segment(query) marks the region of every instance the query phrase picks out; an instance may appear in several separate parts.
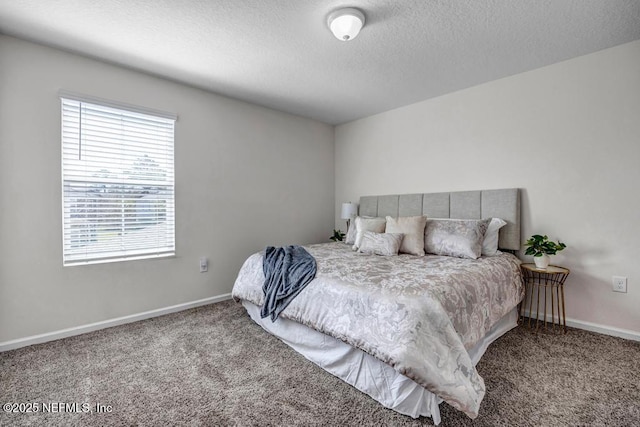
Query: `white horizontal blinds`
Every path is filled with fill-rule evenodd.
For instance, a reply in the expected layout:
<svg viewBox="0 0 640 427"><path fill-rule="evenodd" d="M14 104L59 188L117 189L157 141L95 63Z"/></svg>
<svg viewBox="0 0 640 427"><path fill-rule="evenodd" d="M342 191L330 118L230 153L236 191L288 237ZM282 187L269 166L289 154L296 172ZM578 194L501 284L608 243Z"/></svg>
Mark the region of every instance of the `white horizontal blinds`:
<svg viewBox="0 0 640 427"><path fill-rule="evenodd" d="M62 97L63 231L63 256L65 265L159 256L173 255L175 250L174 157L174 119Z"/></svg>

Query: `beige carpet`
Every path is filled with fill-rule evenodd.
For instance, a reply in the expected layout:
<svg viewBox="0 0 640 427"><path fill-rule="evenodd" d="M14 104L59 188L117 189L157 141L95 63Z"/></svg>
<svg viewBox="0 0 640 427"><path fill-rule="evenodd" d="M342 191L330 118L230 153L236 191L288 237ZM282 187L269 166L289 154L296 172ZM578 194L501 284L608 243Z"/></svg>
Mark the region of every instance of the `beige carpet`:
<svg viewBox="0 0 640 427"><path fill-rule="evenodd" d="M387 410L368 397L312 364L253 323L239 304L229 301L217 304L36 346L0 353L0 402L35 403L40 412L23 414L0 412L0 426L24 425L253 425L268 426L291 425L433 425L430 419L413 419ZM490 347L477 368L488 386L478 419L472 420L445 404L441 405L443 426L576 426L589 425L612 426L640 426L640 343L573 329L566 335L536 334L519 326ZM107 409L111 412L96 413L96 403ZM56 413L42 413L44 403Z"/></svg>

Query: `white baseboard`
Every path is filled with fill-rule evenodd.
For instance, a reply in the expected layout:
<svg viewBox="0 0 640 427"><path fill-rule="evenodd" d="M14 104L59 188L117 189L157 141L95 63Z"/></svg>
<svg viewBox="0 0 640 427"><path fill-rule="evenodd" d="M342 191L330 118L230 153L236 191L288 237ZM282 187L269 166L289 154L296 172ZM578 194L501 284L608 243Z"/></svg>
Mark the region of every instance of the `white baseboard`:
<svg viewBox="0 0 640 427"><path fill-rule="evenodd" d="M111 327L134 322L150 318L181 311L196 307L219 302L231 299L231 293L221 295L153 310L121 317L84 325L51 332L18 339L4 342L0 342L0 352L11 350L27 346L46 342L90 332Z"/></svg>
<svg viewBox="0 0 640 427"><path fill-rule="evenodd" d="M603 325L571 318L566 318L566 326L603 334L622 338L635 341L640 341L640 332ZM524 315L529 318L529 311L525 309ZM551 321L551 316L547 314L547 322ZM555 321L558 322L558 318L556 314ZM542 320L542 313L540 316L540 320Z"/></svg>

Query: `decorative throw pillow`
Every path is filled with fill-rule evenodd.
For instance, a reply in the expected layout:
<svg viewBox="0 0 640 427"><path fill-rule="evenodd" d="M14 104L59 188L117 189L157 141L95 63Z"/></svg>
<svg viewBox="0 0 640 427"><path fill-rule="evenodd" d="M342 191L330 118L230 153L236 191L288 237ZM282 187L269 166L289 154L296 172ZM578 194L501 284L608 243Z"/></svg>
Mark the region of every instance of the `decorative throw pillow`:
<svg viewBox="0 0 640 427"><path fill-rule="evenodd" d="M475 259L480 258L482 251L482 244L486 230L490 222L490 219L480 220L471 220L429 219L427 223L425 231L425 248L426 252L439 255Z"/></svg>
<svg viewBox="0 0 640 427"><path fill-rule="evenodd" d="M371 231L379 233L383 233L385 230L385 226L386 222L385 218L372 218L356 217L355 222L356 236L353 248L354 252L358 250L360 246L363 234L366 231Z"/></svg>
<svg viewBox="0 0 640 427"><path fill-rule="evenodd" d="M347 231L345 239L345 243L348 244L353 245L355 242L357 232L356 228L356 224L355 217L354 219L350 221L350 224ZM364 218L373 218L371 217L361 217Z"/></svg>
<svg viewBox="0 0 640 427"><path fill-rule="evenodd" d="M507 222L499 218L492 218L485 233L482 245L482 255L487 256L495 256L499 254L498 248L499 236L499 231Z"/></svg>
<svg viewBox="0 0 640 427"><path fill-rule="evenodd" d="M386 233L400 233L404 234L399 252L421 256L425 255L424 247L425 225L427 221L427 217L423 216L401 217L395 218L388 216L386 218Z"/></svg>
<svg viewBox="0 0 640 427"><path fill-rule="evenodd" d="M386 256L392 256L397 255L403 239L403 235L398 233L377 233L369 231L365 231L363 234L361 244L357 252Z"/></svg>

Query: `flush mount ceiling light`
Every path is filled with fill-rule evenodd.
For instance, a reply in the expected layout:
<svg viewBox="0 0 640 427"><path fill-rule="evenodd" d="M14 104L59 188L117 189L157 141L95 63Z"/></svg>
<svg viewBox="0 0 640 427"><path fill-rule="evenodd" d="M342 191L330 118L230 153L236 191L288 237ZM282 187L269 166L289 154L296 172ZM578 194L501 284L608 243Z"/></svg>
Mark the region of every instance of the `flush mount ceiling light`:
<svg viewBox="0 0 640 427"><path fill-rule="evenodd" d="M328 25L335 37L342 41L348 41L356 37L365 23L365 19L364 15L360 10L353 8L344 8L332 12L328 17Z"/></svg>

